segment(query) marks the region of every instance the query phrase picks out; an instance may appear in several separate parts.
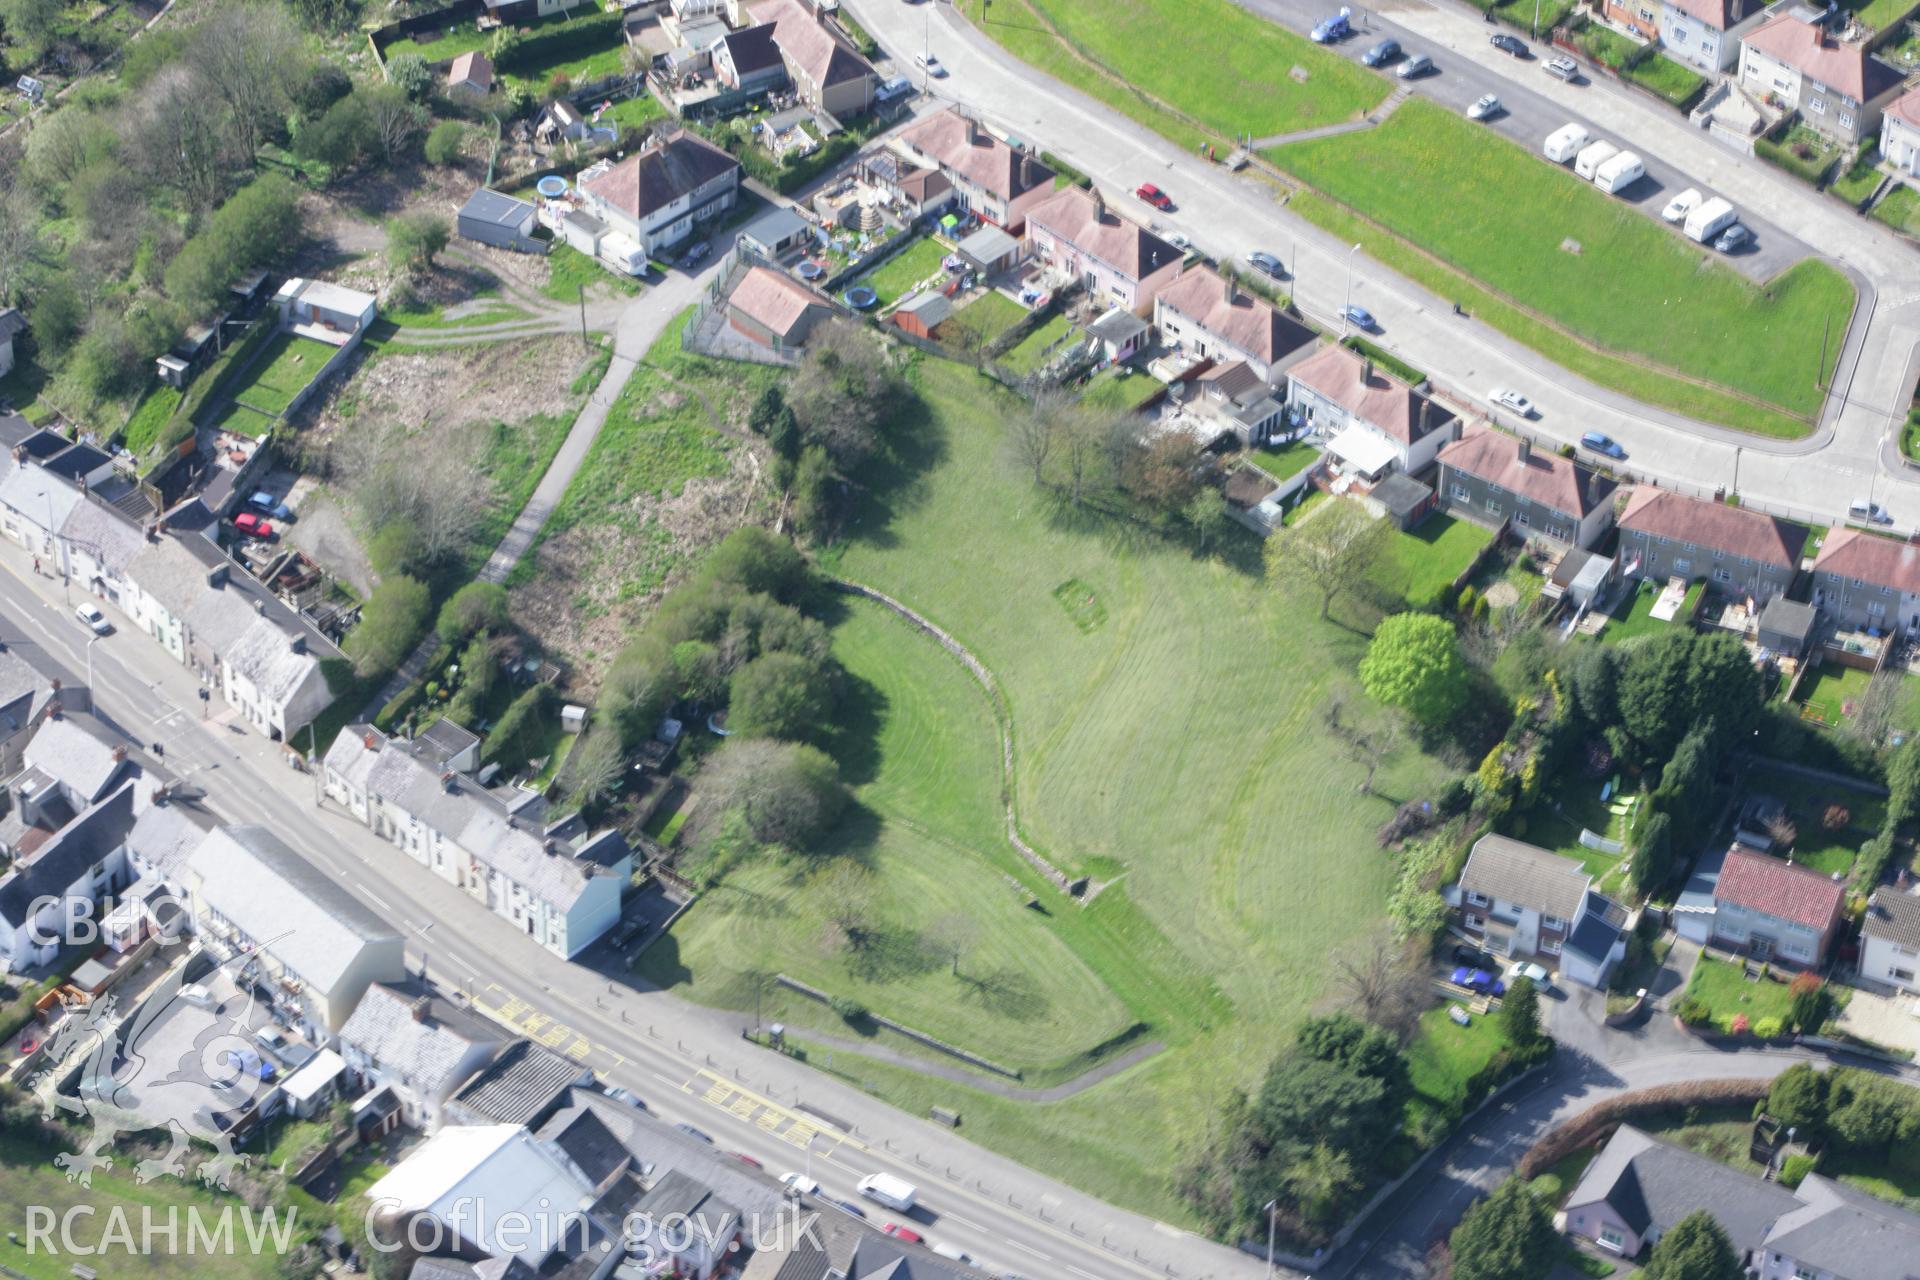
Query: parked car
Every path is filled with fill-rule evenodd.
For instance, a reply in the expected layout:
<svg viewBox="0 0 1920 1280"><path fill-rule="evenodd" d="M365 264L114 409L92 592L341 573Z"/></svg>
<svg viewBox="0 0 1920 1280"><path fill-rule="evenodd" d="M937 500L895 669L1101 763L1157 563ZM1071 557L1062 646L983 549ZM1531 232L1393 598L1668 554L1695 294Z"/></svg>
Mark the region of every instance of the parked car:
<svg viewBox="0 0 1920 1280"><path fill-rule="evenodd" d="M1389 37L1379 41L1362 55L1361 60L1364 66L1375 67L1387 64L1400 56L1401 49L1396 39Z"/></svg>
<svg viewBox="0 0 1920 1280"><path fill-rule="evenodd" d="M711 241L700 241L688 249L681 257L681 265L686 266L693 266L705 260L712 252Z"/></svg>
<svg viewBox="0 0 1920 1280"><path fill-rule="evenodd" d="M1497 95L1487 94L1477 99L1467 110L1467 116L1470 120L1481 121L1489 119L1504 112L1504 107Z"/></svg>
<svg viewBox="0 0 1920 1280"><path fill-rule="evenodd" d="M624 951L646 928L646 920L635 917L631 917L621 921L606 935L612 948L618 951Z"/></svg>
<svg viewBox="0 0 1920 1280"><path fill-rule="evenodd" d="M610 1098L632 1108L643 1111L647 1109L646 1103L630 1090L623 1087L608 1088L607 1093Z"/></svg>
<svg viewBox="0 0 1920 1280"><path fill-rule="evenodd" d="M923 1243L924 1237L916 1231L901 1224L889 1223L883 1229L883 1234L894 1238L904 1243L915 1244Z"/></svg>
<svg viewBox="0 0 1920 1280"><path fill-rule="evenodd" d="M183 1002L194 1007L204 1009L214 1009L215 1003L208 987L199 983L191 983L181 986L177 997Z"/></svg>
<svg viewBox="0 0 1920 1280"><path fill-rule="evenodd" d="M1351 34L1350 9L1343 7L1338 13L1325 18L1312 29L1311 38L1314 42L1323 44L1336 42L1345 38Z"/></svg>
<svg viewBox="0 0 1920 1280"><path fill-rule="evenodd" d="M1455 965L1471 968L1488 969L1497 967L1497 962L1489 953L1467 944L1461 943L1454 946L1451 954Z"/></svg>
<svg viewBox="0 0 1920 1280"><path fill-rule="evenodd" d="M292 510L282 501L276 498L268 491L263 490L254 492L249 499L249 506L264 515L286 522L291 522L294 518Z"/></svg>
<svg viewBox="0 0 1920 1280"><path fill-rule="evenodd" d="M1256 250L1247 254L1247 261L1250 266L1268 276L1277 279L1284 278L1284 268L1282 262L1276 255L1263 251Z"/></svg>
<svg viewBox="0 0 1920 1280"><path fill-rule="evenodd" d="M756 1169L764 1169L764 1163L757 1158L743 1152L732 1152L733 1157L742 1163Z"/></svg>
<svg viewBox="0 0 1920 1280"><path fill-rule="evenodd" d="M1663 209L1661 215L1662 219L1669 223L1681 223L1693 209L1699 205L1703 199L1702 193L1696 188L1689 188L1675 195Z"/></svg>
<svg viewBox="0 0 1920 1280"><path fill-rule="evenodd" d="M1552 986L1550 974L1543 966L1533 962L1524 962L1513 967L1509 976L1515 979L1526 978L1539 990L1548 990Z"/></svg>
<svg viewBox="0 0 1920 1280"><path fill-rule="evenodd" d="M1505 995L1506 984L1487 970L1462 966L1454 969L1451 975L1451 980L1454 984L1476 992L1498 996Z"/></svg>
<svg viewBox="0 0 1920 1280"><path fill-rule="evenodd" d="M113 630L113 625L104 615L98 607L90 603L83 603L75 607L75 615L96 635L103 636L110 634Z"/></svg>
<svg viewBox="0 0 1920 1280"><path fill-rule="evenodd" d="M954 1262L970 1266L975 1265L972 1258L963 1250L946 1242L930 1246L932 1251L939 1256Z"/></svg>
<svg viewBox="0 0 1920 1280"><path fill-rule="evenodd" d="M1526 43L1508 33L1497 33L1490 37L1490 45L1515 58L1524 58L1530 55L1530 50Z"/></svg>
<svg viewBox="0 0 1920 1280"><path fill-rule="evenodd" d="M233 525L243 536L271 540L275 535L274 526L267 520L251 511L240 513L233 517Z"/></svg>
<svg viewBox="0 0 1920 1280"><path fill-rule="evenodd" d="M927 52L914 55L914 65L935 78L945 78L948 72L936 55Z"/></svg>
<svg viewBox="0 0 1920 1280"><path fill-rule="evenodd" d="M820 1185L814 1180L800 1172L788 1172L781 1175L779 1181L794 1194L818 1195L820 1191Z"/></svg>
<svg viewBox="0 0 1920 1280"><path fill-rule="evenodd" d="M1571 57L1560 55L1549 59L1543 66L1548 74L1569 84L1578 83L1581 77L1578 65Z"/></svg>
<svg viewBox="0 0 1920 1280"><path fill-rule="evenodd" d="M1171 198L1153 183L1142 183L1135 191L1136 196L1159 210L1170 211L1174 208Z"/></svg>
<svg viewBox="0 0 1920 1280"><path fill-rule="evenodd" d="M713 1143L712 1137L694 1126L685 1122L675 1123L674 1127L689 1136L709 1145Z"/></svg>
<svg viewBox="0 0 1920 1280"><path fill-rule="evenodd" d="M1856 499L1850 504L1849 515L1851 519L1886 525L1890 525L1893 521L1891 515L1878 503L1865 499Z"/></svg>
<svg viewBox="0 0 1920 1280"><path fill-rule="evenodd" d="M1744 224L1736 222L1724 230L1713 242L1714 249L1724 254L1734 253L1750 245L1753 239L1752 233Z"/></svg>
<svg viewBox="0 0 1920 1280"><path fill-rule="evenodd" d="M833 1206L846 1213L857 1218L865 1219L867 1215L865 1210L858 1204L843 1200L832 1200Z"/></svg>
<svg viewBox="0 0 1920 1280"><path fill-rule="evenodd" d="M1435 68L1432 60L1427 54L1412 54L1401 64L1396 73L1398 77L1404 80L1412 80L1430 72Z"/></svg>
<svg viewBox="0 0 1920 1280"><path fill-rule="evenodd" d="M1518 391L1506 388L1497 388L1488 393L1488 401L1497 406L1508 409L1528 419L1536 416L1536 409L1528 397Z"/></svg>
<svg viewBox="0 0 1920 1280"><path fill-rule="evenodd" d="M1192 247L1191 239L1182 232L1172 232L1164 236L1168 243L1183 251L1190 251Z"/></svg>
<svg viewBox="0 0 1920 1280"><path fill-rule="evenodd" d="M1594 430L1583 434L1580 441L1582 446L1616 460L1624 460L1627 456L1626 451L1608 435Z"/></svg>
<svg viewBox="0 0 1920 1280"><path fill-rule="evenodd" d="M1378 327L1376 320L1366 308L1356 305L1350 305L1345 308L1345 318L1358 329L1370 332L1376 331Z"/></svg>

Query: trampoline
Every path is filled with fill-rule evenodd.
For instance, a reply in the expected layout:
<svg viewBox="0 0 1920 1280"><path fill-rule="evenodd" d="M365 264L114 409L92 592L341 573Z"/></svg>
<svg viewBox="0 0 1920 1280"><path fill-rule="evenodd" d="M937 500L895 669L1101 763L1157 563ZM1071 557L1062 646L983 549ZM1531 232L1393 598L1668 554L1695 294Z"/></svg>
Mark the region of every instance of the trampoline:
<svg viewBox="0 0 1920 1280"><path fill-rule="evenodd" d="M864 310L873 307L877 301L877 294L873 288L865 286L856 286L847 290L843 296L847 304L858 310Z"/></svg>
<svg viewBox="0 0 1920 1280"><path fill-rule="evenodd" d="M539 194L548 198L557 198L565 195L569 187L566 179L557 175L550 175L539 180L536 187Z"/></svg>
<svg viewBox="0 0 1920 1280"><path fill-rule="evenodd" d="M820 262L812 260L805 260L799 264L797 270L802 279L811 281L819 279L826 274L826 266Z"/></svg>

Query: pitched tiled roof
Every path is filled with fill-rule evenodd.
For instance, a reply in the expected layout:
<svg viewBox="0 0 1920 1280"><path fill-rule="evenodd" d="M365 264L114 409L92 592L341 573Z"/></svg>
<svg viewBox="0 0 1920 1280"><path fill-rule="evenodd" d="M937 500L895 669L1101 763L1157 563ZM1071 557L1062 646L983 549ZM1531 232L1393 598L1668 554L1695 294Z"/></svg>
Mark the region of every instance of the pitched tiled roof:
<svg viewBox="0 0 1920 1280"><path fill-rule="evenodd" d="M1706 1210L1721 1225L1742 1257L1762 1243L1772 1222L1800 1207L1796 1196L1778 1183L1764 1182L1710 1158L1658 1140L1631 1125L1622 1125L1582 1176L1567 1202L1570 1210L1605 1202L1636 1235L1661 1234L1695 1210Z"/></svg>
<svg viewBox="0 0 1920 1280"><path fill-rule="evenodd" d="M683 129L656 139L654 143L581 184L583 190L639 220L732 170L739 169L739 161L720 148Z"/></svg>
<svg viewBox="0 0 1920 1280"><path fill-rule="evenodd" d="M1752 911L1824 931L1836 917L1844 897L1844 884L1812 869L1737 845L1729 851L1714 891L1715 901L1736 904Z"/></svg>
<svg viewBox="0 0 1920 1280"><path fill-rule="evenodd" d="M1289 369L1287 376L1404 444L1411 444L1454 421L1453 413L1343 345L1329 344Z"/></svg>
<svg viewBox="0 0 1920 1280"><path fill-rule="evenodd" d="M949 108L931 114L900 132L900 140L984 190L1003 200L1012 200L1055 179L1054 172L1023 151L1018 151L979 125Z"/></svg>
<svg viewBox="0 0 1920 1280"><path fill-rule="evenodd" d="M1029 210L1028 224L1041 226L1058 238L1136 281L1179 261L1183 254L1143 226L1108 209L1102 199L1078 187L1064 187Z"/></svg>
<svg viewBox="0 0 1920 1280"><path fill-rule="evenodd" d="M825 87L876 74L871 64L829 32L821 21L795 0L770 0L754 7L752 17L759 23L771 22L775 25L774 38L784 57L818 86Z"/></svg>
<svg viewBox="0 0 1920 1280"><path fill-rule="evenodd" d="M1462 888L1571 921L1578 911L1591 879L1578 862L1537 846L1504 836L1486 835L1476 842L1459 880Z"/></svg>
<svg viewBox="0 0 1920 1280"><path fill-rule="evenodd" d="M1843 1276L1850 1280L1910 1280L1915 1274L1914 1258L1920 1254L1920 1217L1858 1189L1815 1173L1806 1175L1796 1194L1803 1207L1782 1215L1769 1230L1763 1244L1767 1252L1793 1260L1823 1275ZM1791 1266L1781 1273L1793 1274Z"/></svg>
<svg viewBox="0 0 1920 1280"><path fill-rule="evenodd" d="M1820 23L1807 23L1790 11L1775 16L1744 37L1744 44L1802 72L1818 82L1864 103L1896 85L1901 76L1893 67L1869 55L1863 42L1843 43L1834 40Z"/></svg>
<svg viewBox="0 0 1920 1280"><path fill-rule="evenodd" d="M762 266L753 266L743 277L728 300L730 305L776 334L786 337L806 315L810 307L825 307L819 296L784 274Z"/></svg>
<svg viewBox="0 0 1920 1280"><path fill-rule="evenodd" d="M1313 331L1262 299L1233 288L1226 279L1204 264L1188 271L1157 294L1157 302L1269 366L1285 354L1314 341Z"/></svg>
<svg viewBox="0 0 1920 1280"><path fill-rule="evenodd" d="M453 59L448 76L448 85L457 85L471 82L485 92L491 89L493 81L493 66L485 53L474 51L461 54Z"/></svg>
<svg viewBox="0 0 1920 1280"><path fill-rule="evenodd" d="M1741 9L1740 0L1664 0L1672 7L1719 31L1725 31L1739 20L1733 15Z"/></svg>
<svg viewBox="0 0 1920 1280"><path fill-rule="evenodd" d="M1789 570L1797 568L1808 529L1749 509L1695 498L1648 486L1637 487L1618 522L1620 528L1680 540Z"/></svg>
<svg viewBox="0 0 1920 1280"><path fill-rule="evenodd" d="M1884 114L1893 117L1914 128L1920 129L1920 89L1913 89L1894 99L1886 106Z"/></svg>
<svg viewBox="0 0 1920 1280"><path fill-rule="evenodd" d="M1523 458L1520 440L1490 428L1470 431L1438 453L1440 463L1571 516L1581 518L1608 503L1617 485L1571 460L1534 448Z"/></svg>
<svg viewBox="0 0 1920 1280"><path fill-rule="evenodd" d="M1912 949L1920 950L1920 894L1883 885L1875 891L1869 901L1862 923L1862 935L1871 938L1881 938Z"/></svg>
<svg viewBox="0 0 1920 1280"><path fill-rule="evenodd" d="M1920 594L1920 546L1853 529L1831 531L1813 565L1814 573L1830 573L1876 585L1888 586L1903 592Z"/></svg>

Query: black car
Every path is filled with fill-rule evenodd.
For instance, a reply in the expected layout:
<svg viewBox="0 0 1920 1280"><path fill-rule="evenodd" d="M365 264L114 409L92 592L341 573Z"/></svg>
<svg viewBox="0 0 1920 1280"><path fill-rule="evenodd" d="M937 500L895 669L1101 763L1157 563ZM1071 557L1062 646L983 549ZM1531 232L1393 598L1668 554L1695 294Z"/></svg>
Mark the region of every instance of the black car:
<svg viewBox="0 0 1920 1280"><path fill-rule="evenodd" d="M1453 946L1451 957L1455 965L1488 970L1497 968L1497 962L1487 953L1463 943Z"/></svg>
<svg viewBox="0 0 1920 1280"><path fill-rule="evenodd" d="M681 1122L675 1124L675 1128L688 1135L704 1143L711 1145L713 1141L710 1135L687 1123Z"/></svg>
<svg viewBox="0 0 1920 1280"><path fill-rule="evenodd" d="M701 241L693 246L682 255L681 261L683 266L692 266L705 260L712 251L712 244L707 241Z"/></svg>
<svg viewBox="0 0 1920 1280"><path fill-rule="evenodd" d="M1255 250L1246 255L1249 265L1272 278L1279 279L1284 275L1284 269L1280 259L1276 255L1263 251Z"/></svg>
<svg viewBox="0 0 1920 1280"><path fill-rule="evenodd" d="M858 1204L843 1200L834 1200L830 1202L833 1206L850 1215L864 1220L867 1216L864 1209Z"/></svg>
<svg viewBox="0 0 1920 1280"><path fill-rule="evenodd" d="M1398 57L1401 51L1397 41L1391 37L1381 40L1364 53L1361 60L1367 67L1376 67L1384 65Z"/></svg>
<svg viewBox="0 0 1920 1280"><path fill-rule="evenodd" d="M1490 44L1513 57L1520 58L1528 56L1529 52L1528 46L1516 37L1506 33L1499 33L1490 37Z"/></svg>
<svg viewBox="0 0 1920 1280"><path fill-rule="evenodd" d="M611 947L616 950L624 951L646 928L646 920L638 918L628 918L616 925L607 935Z"/></svg>

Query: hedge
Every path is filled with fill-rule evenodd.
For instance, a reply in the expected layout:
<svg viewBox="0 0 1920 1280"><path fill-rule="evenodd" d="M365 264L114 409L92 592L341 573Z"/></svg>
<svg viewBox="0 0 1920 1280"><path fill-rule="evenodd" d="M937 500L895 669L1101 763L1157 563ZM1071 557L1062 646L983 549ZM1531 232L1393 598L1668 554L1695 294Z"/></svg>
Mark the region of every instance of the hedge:
<svg viewBox="0 0 1920 1280"><path fill-rule="evenodd" d="M1645 1115L1690 1106L1708 1106L1757 1102L1769 1096L1772 1080L1759 1078L1725 1078L1679 1082L1623 1094L1601 1102L1551 1130L1522 1156L1515 1171L1522 1179L1531 1180L1568 1156L1593 1145L1613 1128Z"/></svg>
<svg viewBox="0 0 1920 1280"><path fill-rule="evenodd" d="M497 71L510 72L525 66L559 60L576 51L618 43L622 38L622 14L615 12L592 14L524 36L506 30L496 39L494 59Z"/></svg>
<svg viewBox="0 0 1920 1280"><path fill-rule="evenodd" d="M1364 356L1381 369L1416 387L1427 380L1427 376L1421 371L1362 338L1351 335L1342 340L1342 344Z"/></svg>

